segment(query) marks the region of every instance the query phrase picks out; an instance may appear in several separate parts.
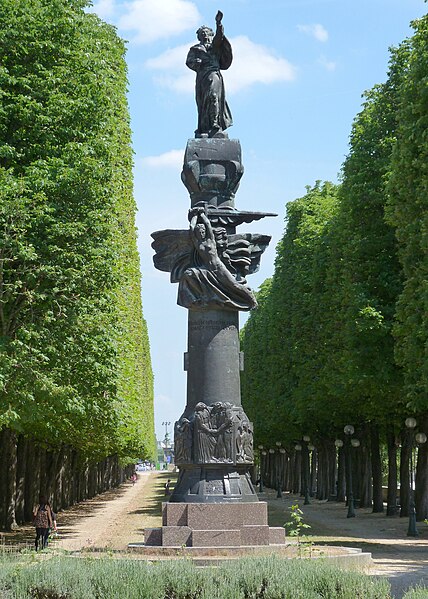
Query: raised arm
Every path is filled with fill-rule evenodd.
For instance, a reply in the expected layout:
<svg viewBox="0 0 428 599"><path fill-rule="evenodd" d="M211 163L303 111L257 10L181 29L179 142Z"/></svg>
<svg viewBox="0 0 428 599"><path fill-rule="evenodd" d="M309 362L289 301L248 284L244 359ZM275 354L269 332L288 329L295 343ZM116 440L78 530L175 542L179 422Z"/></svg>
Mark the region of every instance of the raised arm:
<svg viewBox="0 0 428 599"><path fill-rule="evenodd" d="M214 46L218 46L222 43L224 36L224 28L222 24L223 13L219 10L215 18L216 22L216 32L212 42Z"/></svg>

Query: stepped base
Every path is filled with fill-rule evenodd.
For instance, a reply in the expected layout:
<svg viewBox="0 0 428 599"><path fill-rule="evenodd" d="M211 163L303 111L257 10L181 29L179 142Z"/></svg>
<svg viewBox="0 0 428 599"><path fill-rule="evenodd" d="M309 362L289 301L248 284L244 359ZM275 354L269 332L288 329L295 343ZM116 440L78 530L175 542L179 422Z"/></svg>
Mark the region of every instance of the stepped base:
<svg viewBox="0 0 428 599"><path fill-rule="evenodd" d="M144 529L145 546L180 547L238 547L280 545L285 545L285 530L281 527L269 527L267 519L267 502L259 502L255 503L225 504L190 503L163 503L163 523L162 528Z"/></svg>

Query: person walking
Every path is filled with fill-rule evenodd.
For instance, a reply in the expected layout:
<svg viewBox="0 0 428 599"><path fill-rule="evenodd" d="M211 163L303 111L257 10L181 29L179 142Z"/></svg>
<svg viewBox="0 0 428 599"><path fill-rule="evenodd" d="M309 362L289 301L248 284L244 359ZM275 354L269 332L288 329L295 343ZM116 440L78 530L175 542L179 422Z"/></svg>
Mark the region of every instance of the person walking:
<svg viewBox="0 0 428 599"><path fill-rule="evenodd" d="M33 523L36 529L35 546L36 552L39 548L42 549L47 548L50 531L52 528L56 531L57 530L56 517L45 495L40 495L38 504L33 511Z"/></svg>

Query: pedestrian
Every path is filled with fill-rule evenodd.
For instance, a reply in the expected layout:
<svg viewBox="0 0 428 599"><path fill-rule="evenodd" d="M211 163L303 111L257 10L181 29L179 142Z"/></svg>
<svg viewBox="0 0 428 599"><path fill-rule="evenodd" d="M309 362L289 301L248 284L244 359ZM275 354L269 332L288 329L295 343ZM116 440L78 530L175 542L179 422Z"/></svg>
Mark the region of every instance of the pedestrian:
<svg viewBox="0 0 428 599"><path fill-rule="evenodd" d="M131 480L133 485L134 487L134 485L137 480L137 476L135 472L134 472L131 477Z"/></svg>
<svg viewBox="0 0 428 599"><path fill-rule="evenodd" d="M170 487L171 479L168 479L164 486L165 490L165 496L169 496L171 494L170 489Z"/></svg>
<svg viewBox="0 0 428 599"><path fill-rule="evenodd" d="M36 552L39 548L43 549L47 547L50 531L52 528L56 531L57 530L56 515L53 511L45 495L40 495L38 504L33 511L33 523L36 529L35 546Z"/></svg>

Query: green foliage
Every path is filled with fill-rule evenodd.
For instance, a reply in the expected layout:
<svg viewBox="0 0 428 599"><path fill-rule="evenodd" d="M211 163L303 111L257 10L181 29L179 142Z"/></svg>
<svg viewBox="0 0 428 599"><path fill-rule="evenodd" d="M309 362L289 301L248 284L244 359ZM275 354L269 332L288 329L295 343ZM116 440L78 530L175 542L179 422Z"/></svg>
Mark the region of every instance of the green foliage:
<svg viewBox="0 0 428 599"><path fill-rule="evenodd" d="M346 400L353 406L360 404L357 418L362 422L375 420L380 423L397 421L402 407L402 376L394 358L394 341L392 329L397 299L402 287L402 276L397 254L397 244L394 228L385 222L385 208L387 201L386 185L390 176L392 153L396 137L396 119L399 83L406 55L404 48L400 51L395 51L386 82L376 86L366 94L363 108L354 121L350 139L350 151L343 166L343 179L339 195L340 205L337 232L342 261L339 267L339 285L337 299L342 324L340 334L343 345L342 376L346 386Z"/></svg>
<svg viewBox="0 0 428 599"><path fill-rule="evenodd" d="M240 599L248 598L279 599L318 599L325 596L331 599L390 599L389 582L359 573L343 571L320 560L284 560L273 557L234 560L217 568L197 568L190 560L153 564L139 560L103 558L76 558L64 556L53 557L47 561L42 559L31 562L31 557L20 556L17 561L15 555L15 565L10 562L0 569L0 592L11 593L16 599L27 598L29 589L38 590L40 597L54 597L62 594L69 599L94 599L99 596L105 599L163 599L170 596L179 599Z"/></svg>
<svg viewBox="0 0 428 599"><path fill-rule="evenodd" d="M330 438L350 420L356 425L373 422L380 426L402 421L404 411L402 370L395 362L393 332L397 301L403 288L403 276L398 257L398 247L394 224L385 220L390 178L394 180L392 157L396 142L402 82L409 60L409 46L405 43L393 51L387 81L366 93L363 108L355 119L350 138L350 150L343 166L341 186L318 183L301 198L287 205L287 230L278 246L274 277L260 289L260 308L249 318L242 335L242 343L246 356L246 371L243 375L243 403L255 422L255 431L260 431L258 441L269 444L271 438L290 443L305 431L316 439ZM427 310L420 305L418 315L412 314L419 324Z"/></svg>
<svg viewBox="0 0 428 599"><path fill-rule="evenodd" d="M389 221L395 226L399 247L399 256L404 276L404 286L397 305L397 320L394 330L396 341L396 359L404 369L406 397L410 407L419 411L427 411L428 371L428 304L427 281L428 247L428 198L427 194L428 176L427 170L428 158L427 128L428 122L427 102L428 50L428 15L413 23L415 33L405 46L408 57L407 66L403 73L400 91L400 101L397 113L397 140L393 151L392 173L389 183L390 200L388 213Z"/></svg>
<svg viewBox="0 0 428 599"><path fill-rule="evenodd" d="M322 427L322 418L330 428L335 405L329 406L327 382L331 380L333 365L329 326L334 326L334 312L328 278L331 259L335 251L332 235L337 207L337 187L330 183L318 184L308 189L307 195L287 205L287 230L278 246L273 279L262 286L258 296L259 308L252 313L242 333L242 346L245 353L245 370L242 376L242 392L245 409L254 421L257 441L268 445L273 438L286 444L300 437L303 428L313 433Z"/></svg>
<svg viewBox="0 0 428 599"><path fill-rule="evenodd" d="M68 443L93 460L117 451L123 458L151 455L154 449L152 379L146 326L141 313L140 284L134 222L135 205L132 196L132 156L126 93L126 70L123 45L113 27L84 12L87 2L80 0L3 0L0 5L0 21L9 25L0 29L0 223L2 234L0 241L0 422L52 445Z"/></svg>
<svg viewBox="0 0 428 599"><path fill-rule="evenodd" d="M303 511L300 509L298 504L291 505L290 514L290 520L284 524L284 528L286 529L288 536L300 537L302 530L311 528L311 526L305 523L303 519Z"/></svg>
<svg viewBox="0 0 428 599"><path fill-rule="evenodd" d="M297 538L297 548L299 557L312 557L312 550L313 542L306 537L302 536L302 531L312 527L303 521L303 511L300 509L298 504L291 505L290 514L290 520L284 524L284 527L288 536L295 537Z"/></svg>

